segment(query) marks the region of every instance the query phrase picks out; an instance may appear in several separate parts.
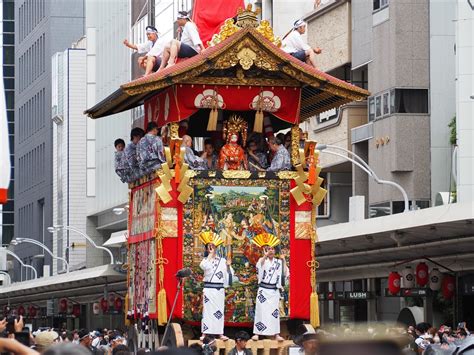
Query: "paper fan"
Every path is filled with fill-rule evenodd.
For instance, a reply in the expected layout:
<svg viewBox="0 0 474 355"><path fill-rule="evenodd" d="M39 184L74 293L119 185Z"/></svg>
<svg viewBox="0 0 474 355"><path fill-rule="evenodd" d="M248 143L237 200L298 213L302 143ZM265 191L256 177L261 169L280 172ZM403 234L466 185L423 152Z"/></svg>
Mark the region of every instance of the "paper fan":
<svg viewBox="0 0 474 355"><path fill-rule="evenodd" d="M269 246L274 247L280 243L280 239L279 239L275 236L269 233L262 233L253 238L252 242L258 246L261 247L265 246Z"/></svg>
<svg viewBox="0 0 474 355"><path fill-rule="evenodd" d="M199 236L200 240L206 245L210 243L214 244L217 247L225 242L223 240L219 235L211 231L204 231L206 232L202 232Z"/></svg>

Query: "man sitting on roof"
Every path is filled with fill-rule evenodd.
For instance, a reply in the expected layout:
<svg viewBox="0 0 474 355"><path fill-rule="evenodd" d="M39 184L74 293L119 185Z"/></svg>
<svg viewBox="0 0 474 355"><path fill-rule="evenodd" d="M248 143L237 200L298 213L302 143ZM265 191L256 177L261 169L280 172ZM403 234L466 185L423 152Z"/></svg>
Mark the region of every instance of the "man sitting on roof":
<svg viewBox="0 0 474 355"><path fill-rule="evenodd" d="M289 34L283 39L283 50L291 55L296 58L311 65L315 68L317 68L316 63L315 54L320 54L322 50L318 47L312 49L308 44L303 41L302 36L306 30L306 23L301 20L297 20L294 24L293 28Z"/></svg>
<svg viewBox="0 0 474 355"><path fill-rule="evenodd" d="M274 156L271 162L271 166L266 170L276 172L283 170L291 170L291 162L289 153L283 145L283 142L279 138L275 137L271 137L268 139L268 143L270 150L274 152Z"/></svg>
<svg viewBox="0 0 474 355"><path fill-rule="evenodd" d="M206 157L206 152L203 153L202 158L195 155L192 149L192 138L188 135L184 135L182 138L182 146L185 147L185 154L184 159L191 169L198 170L206 170L208 169Z"/></svg>
<svg viewBox="0 0 474 355"><path fill-rule="evenodd" d="M161 64L161 57L167 41L163 38L159 38L157 29L153 26L146 26L146 33L148 41L143 43L137 44L132 44L126 39L123 41L124 45L130 48L138 51L138 53L146 53L145 55L138 58L138 65L145 70L145 77L153 72L151 71L157 71Z"/></svg>
<svg viewBox="0 0 474 355"><path fill-rule="evenodd" d="M182 27L181 34L181 40L172 40L169 45L164 49L162 61L159 70L161 70L166 67L169 67L175 64L176 58L189 58L194 56L201 52L204 48L198 32L198 30L194 22L192 22L187 12L181 10L178 14L177 19L178 26Z"/></svg>
<svg viewBox="0 0 474 355"><path fill-rule="evenodd" d="M137 146L137 151L139 164L143 174L148 174L160 168L162 164L166 161L165 159L163 143L161 138L158 134L158 127L156 123L152 122L147 125L147 133L139 142Z"/></svg>

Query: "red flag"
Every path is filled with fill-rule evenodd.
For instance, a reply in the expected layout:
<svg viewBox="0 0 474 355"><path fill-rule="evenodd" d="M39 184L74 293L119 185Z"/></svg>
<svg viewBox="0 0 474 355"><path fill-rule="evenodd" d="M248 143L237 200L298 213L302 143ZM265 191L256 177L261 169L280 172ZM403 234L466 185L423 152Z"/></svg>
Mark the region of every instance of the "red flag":
<svg viewBox="0 0 474 355"><path fill-rule="evenodd" d="M198 28L201 40L206 47L208 41L210 41L213 35L219 32L220 28L226 19L236 17L238 8L245 8L244 0L215 0L211 1L207 0L195 0L193 11L193 20L196 24Z"/></svg>

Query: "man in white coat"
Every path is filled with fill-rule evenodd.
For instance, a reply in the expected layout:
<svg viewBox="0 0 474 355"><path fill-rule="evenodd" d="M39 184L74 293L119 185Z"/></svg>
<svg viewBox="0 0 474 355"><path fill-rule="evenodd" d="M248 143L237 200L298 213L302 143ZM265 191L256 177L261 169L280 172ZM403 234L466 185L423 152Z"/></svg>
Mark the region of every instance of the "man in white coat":
<svg viewBox="0 0 474 355"><path fill-rule="evenodd" d="M313 48L303 41L302 36L306 31L306 23L301 20L297 20L294 24L293 28L289 34L283 38L283 45L282 49L296 58L311 65L315 68L317 68L315 55L321 53L322 51L319 47Z"/></svg>
<svg viewBox="0 0 474 355"><path fill-rule="evenodd" d="M231 260L227 260L217 255L216 250L224 241L218 235L211 231L207 231L200 234L200 239L206 246L208 254L200 263L200 268L204 271L203 300L203 309L201 326L203 337L206 335L215 335L219 336L221 340L228 340L228 337L224 336L224 319L225 313L224 309L225 303L225 289L229 286L232 281L232 277L233 271L231 267Z"/></svg>
<svg viewBox="0 0 474 355"><path fill-rule="evenodd" d="M258 335L267 336L272 336L275 340L282 341L285 339L280 336L280 312L279 308L280 298L280 292L289 276L289 271L285 259L286 253L282 250L279 258L275 258L275 251L274 247L281 241L271 234L264 233L256 236L252 241L263 249L264 256L259 259L257 263L258 285L259 285L255 305L254 333L253 340L258 340Z"/></svg>

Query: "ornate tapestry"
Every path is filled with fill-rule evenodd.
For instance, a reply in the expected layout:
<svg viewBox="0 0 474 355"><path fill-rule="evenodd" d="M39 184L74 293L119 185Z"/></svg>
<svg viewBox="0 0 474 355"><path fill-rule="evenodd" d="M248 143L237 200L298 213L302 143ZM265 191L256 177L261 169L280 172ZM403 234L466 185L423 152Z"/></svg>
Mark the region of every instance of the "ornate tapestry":
<svg viewBox="0 0 474 355"><path fill-rule="evenodd" d="M257 235L264 232L273 234L281 239L281 244L275 248L277 255L284 248L289 255L290 225L290 182L283 180L237 180L215 179L191 179L190 184L195 191L184 207L183 230L183 266L193 269L193 276L185 280L182 313L185 321L201 321L202 299L202 272L198 266L204 256L205 247L198 238L200 232L207 229L213 230L220 235L225 242L217 250L221 256L232 259L232 267L235 273L231 287L226 289L225 321L234 325L253 322L256 293L257 289L256 264L263 252L251 241ZM280 314L283 319L289 315L289 284L286 283L280 304Z"/></svg>

